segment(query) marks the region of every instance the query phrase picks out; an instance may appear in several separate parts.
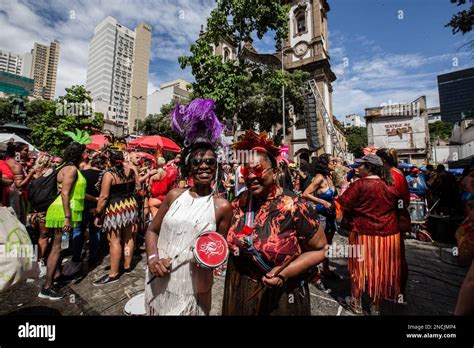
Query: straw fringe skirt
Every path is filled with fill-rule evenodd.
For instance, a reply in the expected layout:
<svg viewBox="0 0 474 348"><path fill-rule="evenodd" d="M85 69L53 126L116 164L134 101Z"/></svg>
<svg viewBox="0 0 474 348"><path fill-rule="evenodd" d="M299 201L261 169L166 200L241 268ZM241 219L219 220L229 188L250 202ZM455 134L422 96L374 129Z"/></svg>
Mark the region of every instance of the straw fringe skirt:
<svg viewBox="0 0 474 348"><path fill-rule="evenodd" d="M399 233L387 236L377 236L367 235L351 232L349 236L349 244L355 246L361 255L355 255L348 260L348 268L351 276L352 287L360 299L363 292L367 291L369 296L374 303L378 304L382 300L386 298L396 300L400 293L400 271L401 260L400 237Z"/></svg>

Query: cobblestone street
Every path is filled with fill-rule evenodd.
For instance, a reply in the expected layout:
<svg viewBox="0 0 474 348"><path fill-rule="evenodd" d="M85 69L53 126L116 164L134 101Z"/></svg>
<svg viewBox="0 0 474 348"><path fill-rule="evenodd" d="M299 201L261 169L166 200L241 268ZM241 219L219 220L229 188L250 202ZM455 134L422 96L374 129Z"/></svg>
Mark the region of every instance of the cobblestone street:
<svg viewBox="0 0 474 348"><path fill-rule="evenodd" d="M64 315L124 315L123 309L129 299L144 290L145 254L141 254L136 256L136 265L131 274L123 275L119 282L101 287L92 286L92 282L103 274L108 264L108 257L103 260L102 264L88 273L83 269L85 276L78 278L66 285L63 289L67 295L64 299L57 301L50 301L36 297L43 283L43 279L23 283L0 295L0 314L18 313ZM439 247L426 243L413 240L406 240L407 257L410 271L407 292L407 304L401 305L385 302L382 307L382 315L452 315L459 290L467 270L466 268L444 262L440 259ZM345 296L350 296L350 287L345 259L333 259L330 266L339 274L343 276L343 280L334 282L325 282L325 286L331 289L330 293L323 292L310 284L312 315L354 315L343 306ZM224 278L219 276L215 278L213 292L212 315L220 315L224 284ZM336 235L335 242L344 243L346 238Z"/></svg>

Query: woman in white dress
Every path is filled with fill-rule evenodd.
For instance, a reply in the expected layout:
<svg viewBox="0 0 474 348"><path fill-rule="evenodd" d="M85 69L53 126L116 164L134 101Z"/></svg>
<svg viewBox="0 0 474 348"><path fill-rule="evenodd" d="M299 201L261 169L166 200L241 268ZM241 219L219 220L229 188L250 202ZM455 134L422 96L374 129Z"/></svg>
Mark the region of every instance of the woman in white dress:
<svg viewBox="0 0 474 348"><path fill-rule="evenodd" d="M227 200L217 197L212 186L218 166L216 151L216 145L218 131L211 134L210 127L203 124L197 124L192 137L184 131L180 132L186 143L193 144L183 150L187 153L185 165L195 184L189 189L178 188L169 192L147 231L145 239L148 262L145 284L145 307L148 315L209 315L211 307L211 292L213 280L213 271L197 266L190 247L201 232L214 231L226 236L232 216L232 208ZM186 109L201 113L206 112L219 129L219 123L213 112L214 103L204 100L194 100ZM181 118L184 106L173 113L174 119ZM185 114L187 122L193 117ZM194 124L182 128L192 129ZM194 103L202 103L198 109ZM202 122L203 116L196 122Z"/></svg>

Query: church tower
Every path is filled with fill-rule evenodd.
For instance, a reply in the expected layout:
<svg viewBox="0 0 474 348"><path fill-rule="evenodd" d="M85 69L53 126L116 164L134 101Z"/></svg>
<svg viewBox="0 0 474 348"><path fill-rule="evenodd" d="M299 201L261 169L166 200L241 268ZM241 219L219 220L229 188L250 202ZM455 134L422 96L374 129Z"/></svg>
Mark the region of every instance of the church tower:
<svg viewBox="0 0 474 348"><path fill-rule="evenodd" d="M283 61L286 71L303 70L310 73L310 78L315 80L331 121L333 120L332 113L332 83L337 78L331 69L328 40L328 19L327 14L330 10L327 0L282 0L290 6L289 17L289 36L283 43ZM304 118L296 116L296 122L292 130L290 149L293 154L297 154L306 149L318 155L324 153L333 153L335 148L322 117L316 110L314 96L308 92L306 107L306 114Z"/></svg>

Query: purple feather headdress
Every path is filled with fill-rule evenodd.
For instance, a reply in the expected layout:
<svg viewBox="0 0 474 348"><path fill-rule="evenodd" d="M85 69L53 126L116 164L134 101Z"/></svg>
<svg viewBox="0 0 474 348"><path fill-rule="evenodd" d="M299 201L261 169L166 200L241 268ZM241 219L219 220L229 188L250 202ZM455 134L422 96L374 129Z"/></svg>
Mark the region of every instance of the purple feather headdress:
<svg viewBox="0 0 474 348"><path fill-rule="evenodd" d="M221 144L221 138L224 126L218 119L214 111L215 103L213 99L195 99L187 105L178 105L173 111L171 115L171 128L183 138L184 144L188 148L191 144L199 142L209 143L214 147L219 147Z"/></svg>

